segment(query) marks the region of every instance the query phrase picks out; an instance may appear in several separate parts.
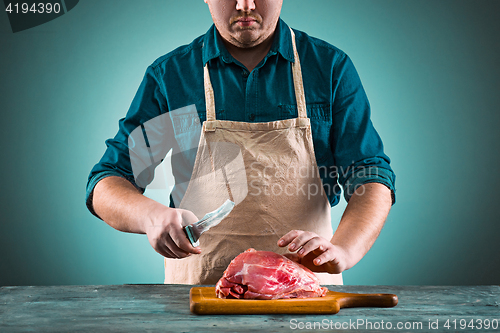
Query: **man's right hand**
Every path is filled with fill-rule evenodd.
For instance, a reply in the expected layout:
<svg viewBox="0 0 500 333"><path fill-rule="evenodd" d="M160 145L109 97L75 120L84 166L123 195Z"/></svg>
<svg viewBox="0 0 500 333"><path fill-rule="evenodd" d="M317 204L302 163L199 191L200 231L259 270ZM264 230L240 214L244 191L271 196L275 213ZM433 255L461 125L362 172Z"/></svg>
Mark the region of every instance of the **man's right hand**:
<svg viewBox="0 0 500 333"><path fill-rule="evenodd" d="M156 252L168 258L183 258L193 254L197 254L201 253L200 247L193 247L186 236L182 228L187 225L199 221L193 212L187 210L170 208L162 205L153 208L149 215L147 223L146 221L145 229L149 242Z"/></svg>
<svg viewBox="0 0 500 333"><path fill-rule="evenodd" d="M181 227L198 221L197 217L191 212L186 210L170 208L142 195L131 183L123 178L115 176L111 176L100 180L94 188L93 197L93 206L97 215L113 228L126 232L146 234L151 245L159 254L169 258L184 258L191 254L200 254L202 249L193 247Z"/></svg>

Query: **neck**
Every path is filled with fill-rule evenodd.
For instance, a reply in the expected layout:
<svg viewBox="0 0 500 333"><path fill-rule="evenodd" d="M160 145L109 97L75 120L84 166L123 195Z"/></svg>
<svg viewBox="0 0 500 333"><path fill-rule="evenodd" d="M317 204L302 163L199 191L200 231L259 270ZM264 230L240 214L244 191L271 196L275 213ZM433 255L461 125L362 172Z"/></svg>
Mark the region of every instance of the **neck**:
<svg viewBox="0 0 500 333"><path fill-rule="evenodd" d="M275 33L273 33L265 40L261 43L257 45L252 47L244 48L238 47L228 42L222 38L224 44L229 53L237 60L243 64L247 69L250 72L261 62L268 53L272 45Z"/></svg>

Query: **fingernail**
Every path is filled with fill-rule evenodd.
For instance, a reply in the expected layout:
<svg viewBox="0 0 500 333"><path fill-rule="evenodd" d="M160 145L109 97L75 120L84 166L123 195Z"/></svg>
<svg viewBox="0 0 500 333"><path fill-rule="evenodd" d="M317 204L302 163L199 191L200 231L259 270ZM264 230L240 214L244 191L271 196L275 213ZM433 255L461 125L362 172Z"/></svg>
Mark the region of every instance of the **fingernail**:
<svg viewBox="0 0 500 333"><path fill-rule="evenodd" d="M280 240L278 244L281 246L285 243L284 242L283 240Z"/></svg>
<svg viewBox="0 0 500 333"><path fill-rule="evenodd" d="M292 244L290 244L289 248L290 250L294 250L296 246L293 242Z"/></svg>
<svg viewBox="0 0 500 333"><path fill-rule="evenodd" d="M320 263L320 259L315 259L314 261L316 265L319 265Z"/></svg>
<svg viewBox="0 0 500 333"><path fill-rule="evenodd" d="M304 250L302 249L297 253L300 255L302 255L304 252Z"/></svg>

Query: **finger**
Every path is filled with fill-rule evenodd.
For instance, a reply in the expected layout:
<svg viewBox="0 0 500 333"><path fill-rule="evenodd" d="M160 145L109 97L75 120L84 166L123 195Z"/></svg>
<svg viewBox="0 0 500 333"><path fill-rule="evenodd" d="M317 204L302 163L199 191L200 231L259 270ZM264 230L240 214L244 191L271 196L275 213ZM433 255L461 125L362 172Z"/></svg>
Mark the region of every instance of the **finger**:
<svg viewBox="0 0 500 333"><path fill-rule="evenodd" d="M167 237L165 240L165 246L174 254L176 258L182 258L187 257L190 253L178 247L177 245L171 237L170 235L167 235Z"/></svg>
<svg viewBox="0 0 500 333"><path fill-rule="evenodd" d="M155 249L156 252L163 256L167 258L177 258L177 256L171 252L165 244L159 244Z"/></svg>
<svg viewBox="0 0 500 333"><path fill-rule="evenodd" d="M201 249L198 247L194 248L186 236L185 232L183 231L181 227L176 225L176 226L172 227L169 234L172 240L175 245L175 249L170 248L175 252L177 249L182 251L186 253L190 253L197 254L201 253Z"/></svg>
<svg viewBox="0 0 500 333"><path fill-rule="evenodd" d="M311 239L310 239L306 242L298 252L299 257L303 257L305 256L311 252L319 249L320 251L319 255L320 254L327 249L327 246L324 244L326 240L318 236Z"/></svg>
<svg viewBox="0 0 500 333"><path fill-rule="evenodd" d="M282 236L278 241L278 246L283 247L287 246L287 245L301 233L304 231L297 230L293 230Z"/></svg>
<svg viewBox="0 0 500 333"><path fill-rule="evenodd" d="M333 274L337 274L342 272L342 270L339 266L339 262L336 257L334 251L330 250L330 251L325 252L317 257L313 260L313 264L317 266L324 266L324 268L328 273Z"/></svg>
<svg viewBox="0 0 500 333"><path fill-rule="evenodd" d="M318 235L312 232L310 232L302 231L296 238L292 240L288 247L289 251L291 252L295 251L299 249L311 239L316 237L320 237Z"/></svg>
<svg viewBox="0 0 500 333"><path fill-rule="evenodd" d="M149 233L148 234L148 239L151 246L156 252L165 257L170 258L177 258L177 257L166 245L166 241L163 235L158 237L154 236L152 232ZM168 235L168 233L166 237L170 237Z"/></svg>
<svg viewBox="0 0 500 333"><path fill-rule="evenodd" d="M313 263L317 266L330 262L330 263L334 264L332 261L333 257L332 253L330 253L334 251L326 251L316 257L313 261Z"/></svg>

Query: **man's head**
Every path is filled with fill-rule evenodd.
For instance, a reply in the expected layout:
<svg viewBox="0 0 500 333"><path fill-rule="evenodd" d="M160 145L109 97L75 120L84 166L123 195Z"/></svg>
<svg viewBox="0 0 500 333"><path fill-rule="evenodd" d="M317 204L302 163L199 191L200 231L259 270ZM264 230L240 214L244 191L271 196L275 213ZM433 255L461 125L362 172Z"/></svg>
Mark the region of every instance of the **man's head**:
<svg viewBox="0 0 500 333"><path fill-rule="evenodd" d="M236 47L245 48L253 47L260 44L267 39L274 33L280 14L283 0L204 0L208 5L214 22L222 38Z"/></svg>

